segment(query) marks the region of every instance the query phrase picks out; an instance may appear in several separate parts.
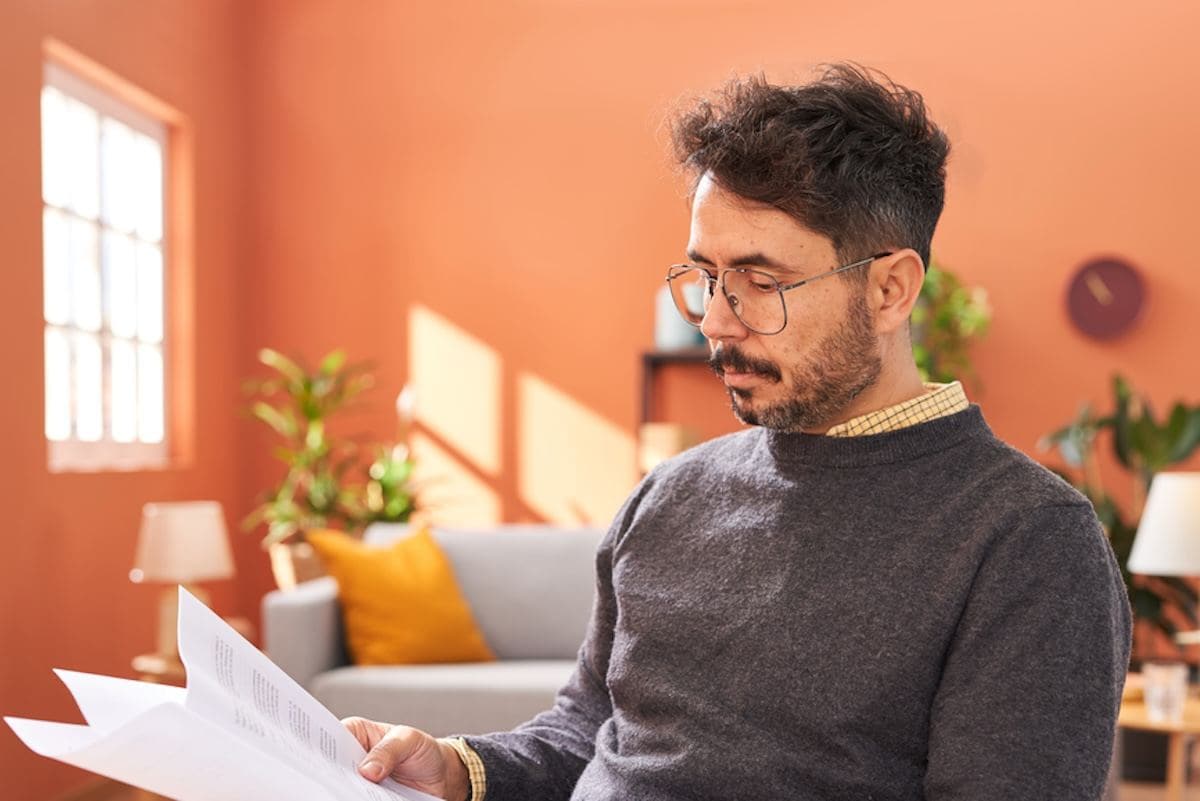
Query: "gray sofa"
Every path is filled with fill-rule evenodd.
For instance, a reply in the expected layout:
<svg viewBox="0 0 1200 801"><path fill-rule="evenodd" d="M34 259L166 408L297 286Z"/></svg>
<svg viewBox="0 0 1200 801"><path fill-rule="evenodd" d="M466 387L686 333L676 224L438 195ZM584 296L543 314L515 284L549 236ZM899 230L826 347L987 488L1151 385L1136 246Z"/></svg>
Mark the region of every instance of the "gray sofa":
<svg viewBox="0 0 1200 801"><path fill-rule="evenodd" d="M503 526L484 530L434 530L434 536L451 563L460 586L497 661L484 663L355 667L347 663L335 579L325 578L305 583L290 592L273 591L264 597L261 613L266 654L340 718L352 715L411 725L436 735L507 730L550 706L556 692L569 676L589 618L594 588L594 553L603 532L595 529L573 529L544 526ZM408 531L405 525L375 524L366 531L366 542L383 545Z"/></svg>

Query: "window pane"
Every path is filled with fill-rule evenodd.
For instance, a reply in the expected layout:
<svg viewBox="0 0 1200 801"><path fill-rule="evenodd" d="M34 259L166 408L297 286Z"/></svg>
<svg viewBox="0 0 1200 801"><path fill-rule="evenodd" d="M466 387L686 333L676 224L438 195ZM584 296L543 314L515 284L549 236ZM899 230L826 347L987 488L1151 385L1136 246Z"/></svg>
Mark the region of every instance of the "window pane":
<svg viewBox="0 0 1200 801"><path fill-rule="evenodd" d="M137 235L143 239L154 242L159 241L162 236L163 194L164 190L163 183L162 149L157 141L143 134L138 134L134 142L133 181L135 192L134 201Z"/></svg>
<svg viewBox="0 0 1200 801"><path fill-rule="evenodd" d="M63 331L47 327L45 334L45 421L46 437L51 440L60 441L68 439L71 434L71 417L70 396L71 374L69 339Z"/></svg>
<svg viewBox="0 0 1200 801"><path fill-rule="evenodd" d="M133 343L125 340L113 340L111 348L111 393L112 437L117 442L133 442L137 436L138 421L137 416L137 398L138 390L136 370L136 350Z"/></svg>
<svg viewBox="0 0 1200 801"><path fill-rule="evenodd" d="M114 119L105 117L103 121L101 142L102 164L102 218L106 224L126 232L132 232L135 227L135 209L134 204L136 182L133 173L135 161L134 152L134 132L126 125Z"/></svg>
<svg viewBox="0 0 1200 801"><path fill-rule="evenodd" d="M143 442L151 443L162 442L164 435L163 361L161 349L154 346L140 345L138 349L138 429L139 439Z"/></svg>
<svg viewBox="0 0 1200 801"><path fill-rule="evenodd" d="M135 261L135 248L133 240L125 235L106 230L104 234L104 274L107 285L108 323L110 329L115 336L133 339L136 335L138 322L137 293L137 277Z"/></svg>
<svg viewBox="0 0 1200 801"><path fill-rule="evenodd" d="M41 97L42 130L43 266L45 333L45 424L52 469L104 469L111 459L130 463L166 451L165 327L166 251L165 229L166 125L135 109L122 110L123 103L96 86L53 65L46 65Z"/></svg>
<svg viewBox="0 0 1200 801"><path fill-rule="evenodd" d="M69 208L89 219L97 219L99 208L98 136L99 118L94 109L74 99L67 98L65 102L65 113L63 118L62 151L54 156L67 165L69 188Z"/></svg>
<svg viewBox="0 0 1200 801"><path fill-rule="evenodd" d="M161 342L163 335L163 268L161 250L156 246L142 243L138 247L138 337L145 342Z"/></svg>
<svg viewBox="0 0 1200 801"><path fill-rule="evenodd" d="M96 226L92 223L73 218L70 222L71 280L74 324L85 331L99 331L101 326L100 274L98 260L98 238Z"/></svg>
<svg viewBox="0 0 1200 801"><path fill-rule="evenodd" d="M71 302L70 285L70 250L69 227L63 214L53 209L45 208L43 217L44 297L44 317L47 322L62 325L69 323Z"/></svg>
<svg viewBox="0 0 1200 801"><path fill-rule="evenodd" d="M94 335L77 333L74 338L74 368L75 411L78 439L85 441L99 441L103 435L102 360L99 338Z"/></svg>
<svg viewBox="0 0 1200 801"><path fill-rule="evenodd" d="M51 87L45 87L42 92L41 102L42 124L42 152L43 198L46 203L61 207L66 207L70 199L69 164L67 160L68 146L66 138L66 100L62 93Z"/></svg>

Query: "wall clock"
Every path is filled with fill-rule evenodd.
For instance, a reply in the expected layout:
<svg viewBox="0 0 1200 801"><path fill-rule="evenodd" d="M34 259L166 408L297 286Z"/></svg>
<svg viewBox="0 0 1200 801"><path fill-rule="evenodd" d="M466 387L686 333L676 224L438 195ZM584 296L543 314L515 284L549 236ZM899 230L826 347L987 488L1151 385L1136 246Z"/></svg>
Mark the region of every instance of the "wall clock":
<svg viewBox="0 0 1200 801"><path fill-rule="evenodd" d="M1073 325L1086 336L1100 340L1112 339L1127 331L1140 317L1145 303L1145 285L1139 272L1130 263L1117 258L1107 257L1090 260L1078 268L1070 280L1066 300L1068 314Z"/></svg>

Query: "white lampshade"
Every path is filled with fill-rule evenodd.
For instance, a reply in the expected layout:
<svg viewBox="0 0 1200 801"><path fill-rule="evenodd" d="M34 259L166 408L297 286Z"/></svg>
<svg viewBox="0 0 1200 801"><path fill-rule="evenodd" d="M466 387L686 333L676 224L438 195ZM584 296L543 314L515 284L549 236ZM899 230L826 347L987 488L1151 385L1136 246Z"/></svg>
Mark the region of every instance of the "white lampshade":
<svg viewBox="0 0 1200 801"><path fill-rule="evenodd" d="M154 581L174 584L233 577L234 569L222 507L216 501L195 501L191 502L151 503L144 506L134 567L130 575L132 581Z"/></svg>
<svg viewBox="0 0 1200 801"><path fill-rule="evenodd" d="M1130 571L1138 574L1169 576L1200 575L1200 473L1160 473L1153 479L1128 563Z"/></svg>

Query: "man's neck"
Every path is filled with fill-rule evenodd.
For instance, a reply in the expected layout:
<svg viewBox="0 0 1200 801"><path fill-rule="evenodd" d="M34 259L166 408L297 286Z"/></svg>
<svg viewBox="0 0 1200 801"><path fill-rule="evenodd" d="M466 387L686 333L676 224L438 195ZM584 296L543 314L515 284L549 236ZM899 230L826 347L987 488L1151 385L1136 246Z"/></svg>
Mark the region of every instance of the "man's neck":
<svg viewBox="0 0 1200 801"><path fill-rule="evenodd" d="M803 433L823 435L831 429L857 417L906 402L925 394L927 390L914 363L910 368L890 373L882 373L878 381L859 395L851 404L833 419L816 428L803 430Z"/></svg>

